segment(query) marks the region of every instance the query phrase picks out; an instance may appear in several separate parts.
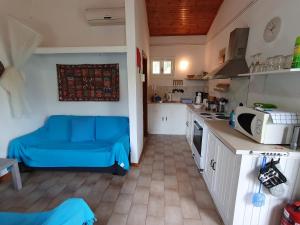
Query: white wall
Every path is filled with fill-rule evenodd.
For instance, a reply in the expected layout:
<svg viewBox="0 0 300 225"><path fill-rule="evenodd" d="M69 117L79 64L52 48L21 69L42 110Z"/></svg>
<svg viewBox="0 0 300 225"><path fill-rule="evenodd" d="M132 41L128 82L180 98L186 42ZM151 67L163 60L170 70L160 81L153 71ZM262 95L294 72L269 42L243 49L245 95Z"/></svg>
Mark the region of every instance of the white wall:
<svg viewBox="0 0 300 225"><path fill-rule="evenodd" d="M131 161L134 163L138 163L140 157L142 152L144 139L143 128L143 103L142 84L141 77L138 72L136 64L136 48L138 47L142 53L142 49L149 59L149 33L145 0L125 0L126 16L126 23L127 55L128 77L129 110L130 125L131 135L130 133L131 149Z"/></svg>
<svg viewBox="0 0 300 225"><path fill-rule="evenodd" d="M173 79L180 79L184 81L184 85L190 86L199 85L199 83L194 81L186 81L185 79L187 74L200 74L204 69L205 45L205 36L196 36L199 40L198 42L194 42L195 36L189 36L185 37L152 37L150 44L150 58L156 58L167 57L174 58L175 62L175 71L174 76L157 77L150 75L150 84L161 86L167 86L172 85ZM179 65L181 60L186 60L190 63L186 71L181 71Z"/></svg>
<svg viewBox="0 0 300 225"><path fill-rule="evenodd" d="M88 8L99 8L117 6L124 6L124 0L42 0L33 0L29 1L19 0L0 0L0 19L3 24L5 15L12 15L42 34L43 38L42 46L88 46L111 45L125 45L126 41L125 26L102 26L94 27L90 26L86 23L84 11Z"/></svg>
<svg viewBox="0 0 300 225"><path fill-rule="evenodd" d="M20 119L11 118L9 109L7 92L0 88L0 99L2 112L0 116L0 155L5 156L8 142L15 137L33 130L41 126L47 116L57 114L86 115L117 115L128 116L128 97L127 74L127 62L125 54L60 54L56 55L36 55L32 56L25 66L24 69L26 81L26 95L32 112L30 116ZM56 64L86 64L84 63L94 64L119 63L120 67L120 101L116 102L58 102L58 95Z"/></svg>
<svg viewBox="0 0 300 225"><path fill-rule="evenodd" d="M261 52L266 57L282 54L286 55L292 53L295 40L300 33L300 27L296 19L299 13L300 1L296 0L289 0L285 1L277 0L260 0L256 1L244 0L225 0L221 7L215 20L207 36L205 68L210 71L217 66L218 56L219 50L228 46L229 35L232 30L237 27L250 27L250 31L246 57L249 65L250 63L250 56L256 53ZM295 75L294 77L282 76L271 76L267 78L256 78L252 82L250 88L248 103L252 103L256 101L261 101L274 103L283 108L289 110L296 110L300 111L300 95L299 91L300 76ZM263 32L267 22L276 16L281 17L283 23L281 31L278 38L273 43L265 43L263 39ZM234 80L233 86L238 87L239 81L243 87L247 88L245 81ZM237 93L231 93L238 97Z"/></svg>

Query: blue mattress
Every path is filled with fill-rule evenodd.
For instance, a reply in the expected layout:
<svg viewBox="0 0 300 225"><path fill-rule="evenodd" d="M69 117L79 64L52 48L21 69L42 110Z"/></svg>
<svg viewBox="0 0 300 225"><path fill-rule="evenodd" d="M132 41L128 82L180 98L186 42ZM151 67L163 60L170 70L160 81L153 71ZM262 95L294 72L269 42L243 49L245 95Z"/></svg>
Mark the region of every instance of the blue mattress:
<svg viewBox="0 0 300 225"><path fill-rule="evenodd" d="M4 212L0 212L0 225L90 225L94 224L96 219L93 213L89 207L84 200L77 198L73 198L67 200L60 205L54 209L50 211L33 213L22 213Z"/></svg>

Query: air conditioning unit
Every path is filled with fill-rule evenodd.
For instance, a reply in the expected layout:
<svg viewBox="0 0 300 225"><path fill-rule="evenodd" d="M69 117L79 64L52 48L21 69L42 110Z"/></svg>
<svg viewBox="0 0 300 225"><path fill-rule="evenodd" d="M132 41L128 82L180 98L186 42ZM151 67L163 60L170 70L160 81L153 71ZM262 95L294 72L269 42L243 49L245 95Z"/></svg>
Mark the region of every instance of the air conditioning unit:
<svg viewBox="0 0 300 225"><path fill-rule="evenodd" d="M85 13L86 19L88 24L92 26L96 26L115 25L124 25L125 23L125 8L96 8L86 9Z"/></svg>

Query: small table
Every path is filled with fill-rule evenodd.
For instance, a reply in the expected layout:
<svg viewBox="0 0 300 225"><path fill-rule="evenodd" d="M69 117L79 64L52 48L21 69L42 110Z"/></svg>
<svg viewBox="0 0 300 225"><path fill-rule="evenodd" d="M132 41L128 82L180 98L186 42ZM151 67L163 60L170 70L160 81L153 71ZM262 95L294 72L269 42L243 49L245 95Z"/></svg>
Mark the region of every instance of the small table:
<svg viewBox="0 0 300 225"><path fill-rule="evenodd" d="M22 183L19 170L18 163L16 160L12 159L0 158L0 171L6 169L13 174L12 175L12 176L14 187L17 190L21 190L22 188Z"/></svg>

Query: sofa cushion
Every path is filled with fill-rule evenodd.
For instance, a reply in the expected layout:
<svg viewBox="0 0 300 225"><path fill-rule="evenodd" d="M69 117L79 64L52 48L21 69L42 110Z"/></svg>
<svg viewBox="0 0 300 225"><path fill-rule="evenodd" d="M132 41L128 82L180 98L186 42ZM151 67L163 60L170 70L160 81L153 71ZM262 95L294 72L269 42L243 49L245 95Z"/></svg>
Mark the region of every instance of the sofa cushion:
<svg viewBox="0 0 300 225"><path fill-rule="evenodd" d="M128 119L127 117L107 116L103 116L99 117L96 117L96 140L115 141L117 140L124 135L128 135L129 133L129 124Z"/></svg>
<svg viewBox="0 0 300 225"><path fill-rule="evenodd" d="M70 132L71 130L69 116L59 115L57 116L50 116L46 122L45 127L47 132L47 136L49 140L65 141L70 139Z"/></svg>
<svg viewBox="0 0 300 225"><path fill-rule="evenodd" d="M92 117L80 117L76 118L73 118L71 121L71 125L72 129L71 134L71 141L74 142L94 141L95 139L95 119Z"/></svg>

